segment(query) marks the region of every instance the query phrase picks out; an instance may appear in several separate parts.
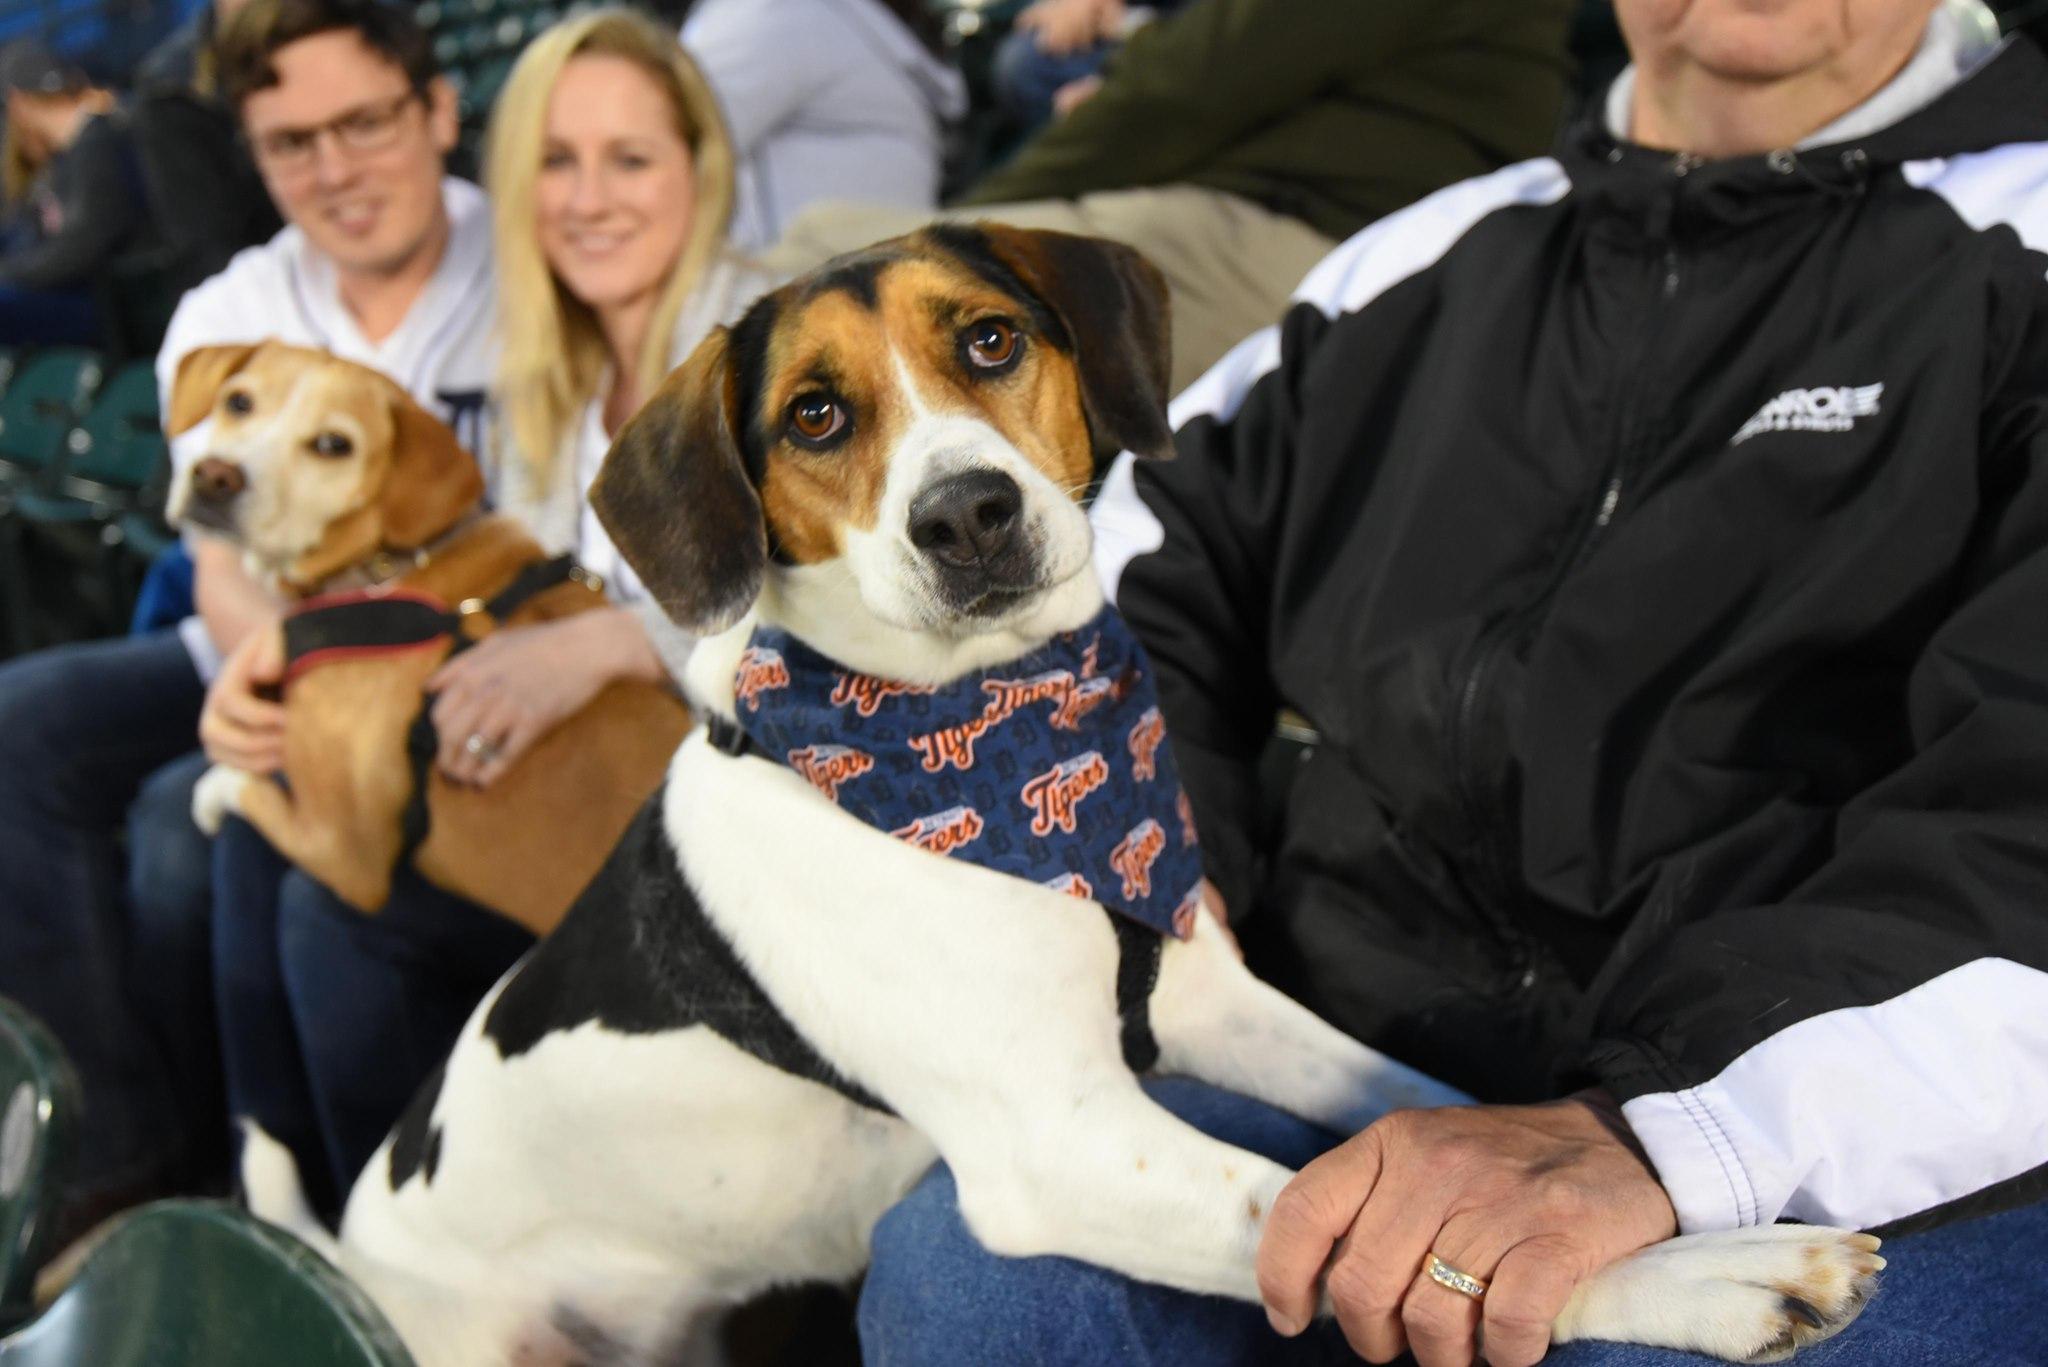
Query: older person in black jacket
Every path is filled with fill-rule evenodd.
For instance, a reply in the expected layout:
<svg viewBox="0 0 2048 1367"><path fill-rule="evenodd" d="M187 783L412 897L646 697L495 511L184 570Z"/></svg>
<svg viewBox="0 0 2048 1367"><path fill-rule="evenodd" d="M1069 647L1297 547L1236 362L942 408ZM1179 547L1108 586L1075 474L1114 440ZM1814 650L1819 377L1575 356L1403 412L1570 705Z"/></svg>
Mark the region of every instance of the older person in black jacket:
<svg viewBox="0 0 2048 1367"><path fill-rule="evenodd" d="M1393 1115L1335 1147L1213 1094L1175 1098L1197 1123L1308 1164L1269 1216L1258 1269L1277 1341L1249 1310L959 1254L940 1276L906 1241L953 1249L942 1183L922 1188L880 1227L863 1319L876 1348L1021 1336L1028 1305L1189 1362L1415 1358L1424 1367L1523 1367L1545 1356L1552 1319L1586 1274L1659 1238L1791 1219L1922 1235L1893 1241L1887 1292L1841 1340L1844 1363L2048 1361L2036 1247L2048 1228L2048 348L2048 60L2026 39L2002 44L1980 5L1916 0L1620 0L1634 65L1556 154L1447 189L1357 235L1308 277L1283 321L1238 347L1174 404L1178 461L1115 467L1095 511L1104 576L1148 647L1214 879L1257 967L1347 1030L1496 1104ZM1603 1366L1691 1360L1657 1351L1566 1344L1549 1361ZM1259 766L1283 708L1310 746L1290 764ZM1479 1281L1473 1297L1426 1275L1430 1255ZM1326 1288L1338 1323L1302 1334Z"/></svg>

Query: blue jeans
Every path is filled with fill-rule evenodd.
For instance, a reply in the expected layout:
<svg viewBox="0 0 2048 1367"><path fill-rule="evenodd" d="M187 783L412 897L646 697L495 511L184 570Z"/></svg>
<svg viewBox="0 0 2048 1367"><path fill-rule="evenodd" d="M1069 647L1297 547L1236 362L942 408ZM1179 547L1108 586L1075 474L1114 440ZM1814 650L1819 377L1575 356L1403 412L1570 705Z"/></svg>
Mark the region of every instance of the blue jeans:
<svg viewBox="0 0 2048 1367"><path fill-rule="evenodd" d="M1163 1289L1064 1258L1003 1259L983 1251L960 1219L953 1179L939 1166L881 1220L874 1234L872 1263L858 1312L863 1361L870 1367L975 1367L979 1364L1111 1364L1121 1367L1221 1367L1228 1364L1286 1367L1357 1362L1333 1324L1325 1322L1289 1341L1272 1334L1259 1307ZM1818 1367L2035 1367L2048 1361L2048 1268L2038 1251L2048 1244L2048 1203L1888 1241L1882 1289L1858 1321L1836 1338L1799 1354L1794 1361ZM1153 1097L1202 1131L1298 1167L1339 1138L1253 1101L1179 1078L1147 1083ZM1703 1367L1717 1359L1630 1345L1580 1341L1552 1349L1545 1367Z"/></svg>
<svg viewBox="0 0 2048 1367"><path fill-rule="evenodd" d="M203 687L179 638L170 630L145 636L59 646L0 665L0 992L23 1003L51 1027L81 1074L87 1115L71 1185L83 1198L187 1181L205 1146L213 1050L207 964L203 838L189 820L189 797L194 747Z"/></svg>
<svg viewBox="0 0 2048 1367"><path fill-rule="evenodd" d="M104 340L100 311L89 288L37 289L0 285L0 345L63 345L97 346Z"/></svg>
<svg viewBox="0 0 2048 1367"><path fill-rule="evenodd" d="M518 925L428 884L409 868L399 870L386 906L373 916L359 913L305 873L292 867L247 823L230 818L214 845L214 962L229 1114L253 1119L294 1153L308 1197L323 1215L335 1215L351 1184L429 1073L444 1060L473 1007L533 941Z"/></svg>
<svg viewBox="0 0 2048 1367"><path fill-rule="evenodd" d="M1000 42L992 64L991 81L998 106L1025 130L1035 129L1053 118L1053 97L1063 86L1081 78L1100 73L1122 44L1106 40L1068 54L1055 55L1040 50L1035 33L1015 30Z"/></svg>

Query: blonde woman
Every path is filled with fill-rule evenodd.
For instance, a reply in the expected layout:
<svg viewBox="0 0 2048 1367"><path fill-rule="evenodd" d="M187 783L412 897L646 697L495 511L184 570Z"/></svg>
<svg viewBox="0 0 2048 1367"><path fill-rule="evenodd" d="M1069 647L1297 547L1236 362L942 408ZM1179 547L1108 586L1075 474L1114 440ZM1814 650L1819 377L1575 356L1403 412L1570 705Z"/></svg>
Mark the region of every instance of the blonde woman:
<svg viewBox="0 0 2048 1367"><path fill-rule="evenodd" d="M657 679L688 646L646 598L583 498L615 433L670 368L714 326L733 317L767 282L726 258L724 237L733 197L733 155L714 97L671 33L630 10L602 10L567 21L536 39L513 70L494 114L487 145L486 178L494 206L502 346L498 386L501 441L490 473L498 507L522 517L551 550L568 550L605 578L619 607L494 636L454 660L433 680L442 769L457 780L488 785L543 733L615 678Z"/></svg>

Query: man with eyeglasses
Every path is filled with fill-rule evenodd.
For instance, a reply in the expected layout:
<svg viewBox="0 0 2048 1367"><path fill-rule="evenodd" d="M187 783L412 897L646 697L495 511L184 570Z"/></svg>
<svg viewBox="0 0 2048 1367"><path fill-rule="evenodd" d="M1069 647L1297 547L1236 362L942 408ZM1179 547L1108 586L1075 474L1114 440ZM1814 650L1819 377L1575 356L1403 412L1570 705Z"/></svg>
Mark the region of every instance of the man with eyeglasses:
<svg viewBox="0 0 2048 1367"><path fill-rule="evenodd" d="M224 544L194 541L196 615L171 631L47 650L0 667L0 988L49 1022L76 1062L94 1106L70 1199L73 1222L205 1178L218 1159L219 1086L207 946L208 850L190 820L190 788L207 761L194 748L195 728L256 772L278 768L282 750L281 708L257 695L269 667L244 649L280 608ZM478 445L495 322L488 205L480 190L443 173L458 132L454 93L435 68L430 41L406 11L369 0L252 0L224 26L215 50L221 87L287 227L270 242L242 253L180 303L158 361L166 394L183 356L204 345L272 339L319 347L386 372Z"/></svg>

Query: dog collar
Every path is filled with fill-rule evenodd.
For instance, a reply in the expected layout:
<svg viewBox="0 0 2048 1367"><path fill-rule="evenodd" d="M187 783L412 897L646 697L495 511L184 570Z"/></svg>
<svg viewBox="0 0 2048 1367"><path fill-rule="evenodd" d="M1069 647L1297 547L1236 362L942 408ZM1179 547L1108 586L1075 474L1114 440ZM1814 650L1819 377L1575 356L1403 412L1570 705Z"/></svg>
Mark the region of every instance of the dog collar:
<svg viewBox="0 0 2048 1367"><path fill-rule="evenodd" d="M712 742L733 754L751 749L794 769L828 798L874 827L936 854L967 860L1101 905L1181 939L1191 933L1202 873L1193 822L1173 760L1143 649L1116 612L1107 608L1090 622L1018 660L936 687L909 685L850 670L778 628L757 627L735 673L735 723L716 718Z"/></svg>
<svg viewBox="0 0 2048 1367"><path fill-rule="evenodd" d="M472 643L516 612L532 598L570 580L602 594L603 581L564 555L526 565L504 589L490 599L469 598L452 607L436 596L407 588L361 589L309 598L294 606L284 619L286 683L320 664L403 651L455 638L459 647Z"/></svg>
<svg viewBox="0 0 2048 1367"><path fill-rule="evenodd" d="M308 599L380 588L401 576L425 568L451 544L472 530L486 515L481 508L473 507L448 528L420 546L402 549L385 547L329 576L305 594Z"/></svg>

